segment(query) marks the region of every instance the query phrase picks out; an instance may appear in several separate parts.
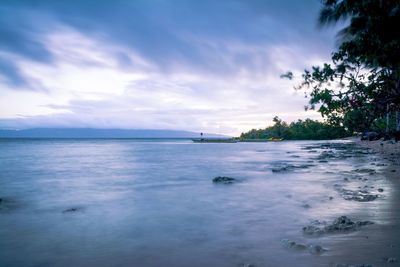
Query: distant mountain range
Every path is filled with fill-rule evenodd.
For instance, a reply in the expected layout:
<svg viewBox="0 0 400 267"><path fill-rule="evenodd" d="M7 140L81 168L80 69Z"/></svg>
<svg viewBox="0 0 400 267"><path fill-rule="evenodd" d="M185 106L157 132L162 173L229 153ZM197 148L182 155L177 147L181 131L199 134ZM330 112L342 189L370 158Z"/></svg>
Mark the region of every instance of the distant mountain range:
<svg viewBox="0 0 400 267"><path fill-rule="evenodd" d="M141 130L137 129L105 129L83 128L33 128L35 129L13 130L0 130L0 138L196 138L200 137L200 133L186 131L166 130L155 130L145 129ZM205 133L202 137L213 138L219 137L222 138L228 138L229 136Z"/></svg>

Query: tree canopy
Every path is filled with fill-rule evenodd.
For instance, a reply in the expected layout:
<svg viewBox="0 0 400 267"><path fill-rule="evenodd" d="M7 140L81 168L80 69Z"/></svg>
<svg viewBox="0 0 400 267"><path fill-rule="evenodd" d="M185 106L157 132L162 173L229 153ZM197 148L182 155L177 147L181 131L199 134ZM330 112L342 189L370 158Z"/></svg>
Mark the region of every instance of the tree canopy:
<svg viewBox="0 0 400 267"><path fill-rule="evenodd" d="M275 138L283 138L286 140L321 140L341 138L349 136L349 133L342 127L330 124L326 122L319 122L311 119L301 120L289 124L283 121L276 116L273 120L275 125L262 129L254 129L240 135L241 138L250 139Z"/></svg>
<svg viewBox="0 0 400 267"><path fill-rule="evenodd" d="M338 34L341 43L338 49L332 53L332 63L326 63L322 66L313 66L311 71L306 69L303 75L303 82L296 88L306 90L310 100L307 108L313 109L317 107L322 116L327 118L329 123L343 126L350 131L363 131L371 129L386 114L396 111L397 123L397 130L400 130L400 118L399 114L400 108L400 31L395 30L396 25L400 25L400 1L396 0L324 0L319 19L319 25L323 26L337 22L341 20L348 21L348 26L341 30Z"/></svg>

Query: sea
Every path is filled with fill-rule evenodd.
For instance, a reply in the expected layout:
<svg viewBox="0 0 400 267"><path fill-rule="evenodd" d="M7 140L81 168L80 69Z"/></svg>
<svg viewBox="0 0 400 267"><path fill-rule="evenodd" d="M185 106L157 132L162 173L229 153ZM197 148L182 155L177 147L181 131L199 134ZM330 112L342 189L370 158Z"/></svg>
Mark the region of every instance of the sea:
<svg viewBox="0 0 400 267"><path fill-rule="evenodd" d="M388 200L391 196L390 185L380 174L384 165L376 155L354 148L349 141L289 141L258 143L194 143L188 139L0 139L0 266L325 266L343 262L332 262L347 252L341 248L348 236L363 237L364 232L309 237L303 233L303 227L316 220L330 222L339 216L346 215L355 220L371 220L378 224L385 221ZM342 191L336 188L358 188L362 185L384 190L384 196L369 202L350 201L343 198ZM298 251L285 246L284 239L308 246L321 246L324 250L320 253L306 249ZM216 183L212 180L219 175L236 179L231 183Z"/></svg>

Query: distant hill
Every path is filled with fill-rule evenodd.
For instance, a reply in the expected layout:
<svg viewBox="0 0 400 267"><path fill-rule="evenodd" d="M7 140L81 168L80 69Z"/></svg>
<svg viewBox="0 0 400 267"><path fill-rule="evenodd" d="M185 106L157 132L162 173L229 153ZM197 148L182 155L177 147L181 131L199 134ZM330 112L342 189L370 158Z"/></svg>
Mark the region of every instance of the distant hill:
<svg viewBox="0 0 400 267"><path fill-rule="evenodd" d="M133 130L123 129L105 129L83 128L33 128L35 129L13 130L0 130L0 138L187 138L200 137L200 133L186 131L164 130L141 130L137 129ZM214 134L209 134L205 133L203 137L213 138L217 137L224 138L228 138L229 136Z"/></svg>

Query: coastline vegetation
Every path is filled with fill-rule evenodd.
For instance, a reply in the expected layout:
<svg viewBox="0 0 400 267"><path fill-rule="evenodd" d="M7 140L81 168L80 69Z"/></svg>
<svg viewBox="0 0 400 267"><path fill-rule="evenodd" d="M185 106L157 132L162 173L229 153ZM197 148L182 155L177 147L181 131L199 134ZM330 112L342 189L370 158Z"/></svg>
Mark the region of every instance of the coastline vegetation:
<svg viewBox="0 0 400 267"><path fill-rule="evenodd" d="M313 66L311 70L305 70L302 76L303 82L296 88L305 90L310 99L307 108L314 109L318 106L318 110L329 124L341 126L350 132L368 132L377 128L382 130L382 122L387 125L384 130L386 139L394 136L399 140L400 130L400 32L393 29L393 25L400 25L400 2L396 0L388 0L384 1L370 0L355 1L351 0L324 0L319 19L319 26L327 26L342 21L349 21L348 25L338 33L339 48L332 53L331 62L323 64L323 66ZM283 78L293 78L292 72L288 72Z"/></svg>
<svg viewBox="0 0 400 267"><path fill-rule="evenodd" d="M287 139L332 139L352 135L358 132L365 133L375 131L377 136L384 136L386 140L394 136L396 140L400 140L400 31L396 31L393 27L400 24L400 2L396 0L388 0L384 1L370 0L355 1L351 0L322 0L322 7L319 18L319 26L327 26L340 22L348 22L347 26L338 33L339 48L332 53L331 62L325 63L321 66L312 66L311 70L304 70L301 84L295 87L298 90L304 90L309 100L306 109L317 109L327 122L320 122L311 120L299 121L288 124L275 117L275 125L261 130L252 130L241 135L247 138L263 138L269 134ZM280 77L293 80L293 72L289 71Z"/></svg>
<svg viewBox="0 0 400 267"><path fill-rule="evenodd" d="M275 124L271 126L264 129L253 129L245 133L241 134L240 138L245 139L249 139L278 138L282 138L285 140L321 140L342 138L347 137L353 135L343 127L338 125L330 124L327 122L321 122L314 120L309 119L303 120L298 120L297 122L293 122L289 124L282 120L277 117L276 116L273 120Z"/></svg>

